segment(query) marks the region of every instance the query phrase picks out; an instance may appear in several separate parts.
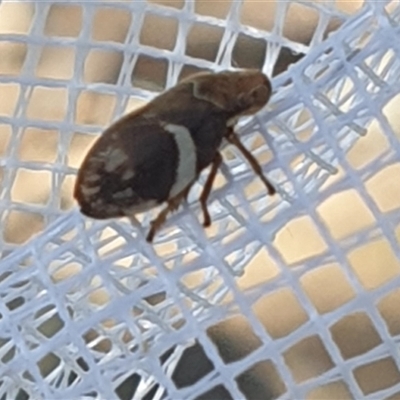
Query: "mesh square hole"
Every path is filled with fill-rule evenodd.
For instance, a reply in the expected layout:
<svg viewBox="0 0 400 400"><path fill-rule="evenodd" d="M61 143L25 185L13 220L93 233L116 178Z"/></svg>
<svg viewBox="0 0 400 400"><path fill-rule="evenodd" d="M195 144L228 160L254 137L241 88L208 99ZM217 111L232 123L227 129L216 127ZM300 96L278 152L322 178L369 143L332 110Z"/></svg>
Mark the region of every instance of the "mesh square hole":
<svg viewBox="0 0 400 400"><path fill-rule="evenodd" d="M375 392L389 388L400 383L400 372L393 359L388 357L358 367L353 370L354 376L364 395L369 395Z"/></svg>
<svg viewBox="0 0 400 400"><path fill-rule="evenodd" d="M0 99L0 116L2 115L8 117L13 115L15 111L20 94L20 85L12 83L0 83L0 91L2 95ZM0 62L0 70L1 68L1 60ZM1 52L1 45L0 50Z"/></svg>
<svg viewBox="0 0 400 400"><path fill-rule="evenodd" d="M365 289L370 290L376 289L400 275L400 262L386 239L381 239L364 244L348 253L348 260L356 275Z"/></svg>
<svg viewBox="0 0 400 400"><path fill-rule="evenodd" d="M329 264L305 273L300 280L301 284L305 292L319 313L324 314L332 311L340 307L355 298L355 292L339 264Z"/></svg>
<svg viewBox="0 0 400 400"><path fill-rule="evenodd" d="M212 362L205 353L203 346L199 343L197 343L190 347L186 348L179 360L172 375L173 382L177 388L183 388L191 386L209 374L214 370L214 366Z"/></svg>
<svg viewBox="0 0 400 400"><path fill-rule="evenodd" d="M375 224L374 216L364 202L360 195L354 190L347 190L333 195L323 202L317 207L317 212L329 230L329 231L335 240L339 240L371 227Z"/></svg>
<svg viewBox="0 0 400 400"><path fill-rule="evenodd" d="M197 14L215 17L215 18L219 18L225 20L232 6L232 0L217 1L219 2L213 1L195 0L195 13Z"/></svg>
<svg viewBox="0 0 400 400"><path fill-rule="evenodd" d="M381 298L378 303L377 307L382 317L385 321L390 334L394 336L400 336L400 312L399 308L400 302L400 289L397 289L390 292Z"/></svg>
<svg viewBox="0 0 400 400"><path fill-rule="evenodd" d="M82 7L78 5L58 4L51 4L49 12L46 20L46 24L44 30L44 34L48 36L77 37L81 32L83 21L83 16Z"/></svg>
<svg viewBox="0 0 400 400"><path fill-rule="evenodd" d="M178 32L178 20L175 18L160 16L155 14L147 13L144 17L139 39L141 44L147 46L171 51L175 48Z"/></svg>
<svg viewBox="0 0 400 400"><path fill-rule="evenodd" d="M0 40L0 53L3 55L0 59L0 76L3 75L18 76L21 74L24 63L26 58L27 52L27 44L23 43L17 43L13 41ZM6 3L2 3L3 6Z"/></svg>
<svg viewBox="0 0 400 400"><path fill-rule="evenodd" d="M37 365L39 368L40 375L44 378L48 377L53 371L57 371L57 369L59 370L63 363L62 358L61 358L57 355L54 353L48 353L37 362Z"/></svg>
<svg viewBox="0 0 400 400"><path fill-rule="evenodd" d="M294 52L290 47L282 46L279 51L272 73L273 77L282 73L286 71L290 65L295 63L304 57L304 54L300 52Z"/></svg>
<svg viewBox="0 0 400 400"><path fill-rule="evenodd" d="M274 25L275 21L275 14L277 10L277 6L276 2L269 1L267 2L254 2L254 0L243 0L242 5L239 16L241 24L250 26L258 29L264 31L271 31Z"/></svg>
<svg viewBox="0 0 400 400"><path fill-rule="evenodd" d="M381 157L390 150L389 142L386 136L381 129L378 122L375 119L368 128L368 134L359 138L353 145L346 155L346 158L352 168L359 170L365 168L373 162L379 161Z"/></svg>
<svg viewBox="0 0 400 400"><path fill-rule="evenodd" d="M319 336L314 335L305 338L293 345L284 352L284 358L287 365L291 371L294 379L298 383L300 383L319 376L335 367L330 355L326 349L322 340Z"/></svg>
<svg viewBox="0 0 400 400"><path fill-rule="evenodd" d="M2 2L0 6L1 21L1 25L0 34L7 34L26 35L29 33L33 20L35 9L35 4L32 2Z"/></svg>
<svg viewBox="0 0 400 400"><path fill-rule="evenodd" d="M365 185L368 192L373 199L380 210L380 211L385 213L400 209L400 186L398 183L398 178L400 175L400 163L395 163L378 171L374 176L367 180Z"/></svg>
<svg viewBox="0 0 400 400"><path fill-rule="evenodd" d="M277 339L288 335L293 332L308 321L308 316L293 291L287 288L283 288L263 296L253 304L252 309L255 314L264 326L266 330L273 339Z"/></svg>
<svg viewBox="0 0 400 400"><path fill-rule="evenodd" d="M263 65L265 59L267 44L266 40L261 38L255 38L251 36L247 35L243 33L239 33L236 40L232 53L232 59L237 67L242 68L253 68L260 69Z"/></svg>
<svg viewBox="0 0 400 400"><path fill-rule="evenodd" d="M122 51L114 50L91 49L86 57L84 65L83 80L86 84L95 83L116 84L122 67L124 57Z"/></svg>
<svg viewBox="0 0 400 400"><path fill-rule="evenodd" d="M167 59L161 58L155 58L144 55L139 55L133 69L132 74L132 86L142 89L154 91L161 91L166 87L166 83L169 63Z"/></svg>
<svg viewBox="0 0 400 400"><path fill-rule="evenodd" d="M261 339L256 335L247 319L243 316L236 316L217 323L207 329L207 334L217 349L224 363L231 363L246 358L262 345Z"/></svg>
<svg viewBox="0 0 400 400"><path fill-rule="evenodd" d="M302 4L292 2L288 2L288 6L286 10L283 28L278 34L282 34L286 38L292 41L302 43L308 45L310 44L312 38L319 19L319 13L317 10Z"/></svg>
<svg viewBox="0 0 400 400"><path fill-rule="evenodd" d="M255 364L239 375L235 379L241 392L242 392L246 399L276 399L286 392L286 387L283 380L273 362L269 360L265 361L261 361Z"/></svg>
<svg viewBox="0 0 400 400"><path fill-rule="evenodd" d="M242 275L237 278L236 282L241 291L255 287L266 283L276 278L281 272L279 268L274 260L268 252L264 246L247 262Z"/></svg>
<svg viewBox="0 0 400 400"><path fill-rule="evenodd" d="M49 199L52 186L52 173L49 171L32 170L23 168L17 169L17 171L11 190L11 199L13 202L46 205Z"/></svg>
<svg viewBox="0 0 400 400"><path fill-rule="evenodd" d="M217 56L220 44L224 31L222 28L206 24L194 23L187 34L186 41L186 50L185 52L188 56L205 60L212 62L216 61Z"/></svg>
<svg viewBox="0 0 400 400"><path fill-rule="evenodd" d="M32 127L27 127L24 131L20 142L18 156L21 161L33 162L54 163L57 157L57 149L59 141L59 133L57 130L43 129ZM35 172L27 170L26 172L32 174Z"/></svg>
<svg viewBox="0 0 400 400"><path fill-rule="evenodd" d="M45 225L44 216L39 213L19 211L9 211L5 219L3 233L3 238L5 242L12 244L22 244L29 240L33 235L37 234L42 231Z"/></svg>
<svg viewBox="0 0 400 400"><path fill-rule="evenodd" d="M295 264L320 255L327 251L328 248L325 242L319 233L315 224L309 216L302 216L293 219L286 224L282 229L278 231L273 244L282 256L284 260L287 264Z"/></svg>
<svg viewBox="0 0 400 400"><path fill-rule="evenodd" d="M125 41L131 22L133 16L130 11L121 9L101 7L96 7L92 23L92 38L93 40L102 42L107 41L123 43Z"/></svg>
<svg viewBox="0 0 400 400"><path fill-rule="evenodd" d="M37 77L42 78L53 79L68 80L72 79L74 75L75 53L76 49L72 47L44 46L42 49L40 58L36 67L35 73Z"/></svg>
<svg viewBox="0 0 400 400"><path fill-rule="evenodd" d="M343 358L347 359L361 355L380 345L382 341L374 325L366 313L359 312L358 312L345 316L333 324L330 328L331 333L333 338L341 353Z"/></svg>
<svg viewBox="0 0 400 400"><path fill-rule="evenodd" d="M49 304L44 306L40 309L34 314L32 324L32 328L34 328L41 334L46 338L49 339L53 337L62 331L65 325L65 324L58 312L57 307L53 304Z"/></svg>
<svg viewBox="0 0 400 400"><path fill-rule="evenodd" d="M35 86L32 92L27 106L26 113L27 118L35 120L54 121L63 121L66 115L68 103L68 91L63 88L54 88L39 86Z"/></svg>
<svg viewBox="0 0 400 400"><path fill-rule="evenodd" d="M108 125L111 121L116 104L116 96L98 91L84 90L79 93L76 102L75 117L75 121L77 124L88 125L95 125L104 126ZM75 133L75 135L79 135L79 133Z"/></svg>

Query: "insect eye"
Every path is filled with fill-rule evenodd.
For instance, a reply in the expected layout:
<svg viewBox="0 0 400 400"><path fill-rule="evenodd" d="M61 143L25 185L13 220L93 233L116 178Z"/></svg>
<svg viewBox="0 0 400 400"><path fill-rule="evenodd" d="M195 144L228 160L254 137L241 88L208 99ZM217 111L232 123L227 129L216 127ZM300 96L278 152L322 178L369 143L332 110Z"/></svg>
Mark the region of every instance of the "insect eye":
<svg viewBox="0 0 400 400"><path fill-rule="evenodd" d="M253 105L255 103L265 105L268 101L270 96L270 92L269 89L265 86L259 86L257 87L251 91L250 96L253 101Z"/></svg>
<svg viewBox="0 0 400 400"><path fill-rule="evenodd" d="M265 87L263 86L259 86L257 87L251 91L251 97L254 99L256 99L262 96L265 91Z"/></svg>

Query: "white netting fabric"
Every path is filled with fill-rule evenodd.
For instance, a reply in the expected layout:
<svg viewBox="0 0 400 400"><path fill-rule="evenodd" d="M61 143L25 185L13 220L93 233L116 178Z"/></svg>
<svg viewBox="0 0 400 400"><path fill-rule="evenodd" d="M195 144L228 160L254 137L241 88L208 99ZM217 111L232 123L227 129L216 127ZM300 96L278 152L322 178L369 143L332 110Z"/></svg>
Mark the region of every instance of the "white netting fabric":
<svg viewBox="0 0 400 400"><path fill-rule="evenodd" d="M2 246L0 269L0 399L175 399L364 398L394 399L400 397L400 125L397 117L400 98L400 5L398 1L368 1L351 12L338 1L282 1L274 2L228 1L131 1L117 2L71 2L1 3L0 10L0 154ZM201 227L198 203L192 201L169 220L152 247L145 242L144 233L124 221L94 222L80 216L70 195L75 174L90 143L111 121L197 69L219 70L233 67L259 67L273 77L274 96L266 109L240 125L242 137L280 193L271 199L238 152L229 148L225 150L225 164L209 202L214 225L206 231ZM290 58L301 59L284 72Z"/></svg>

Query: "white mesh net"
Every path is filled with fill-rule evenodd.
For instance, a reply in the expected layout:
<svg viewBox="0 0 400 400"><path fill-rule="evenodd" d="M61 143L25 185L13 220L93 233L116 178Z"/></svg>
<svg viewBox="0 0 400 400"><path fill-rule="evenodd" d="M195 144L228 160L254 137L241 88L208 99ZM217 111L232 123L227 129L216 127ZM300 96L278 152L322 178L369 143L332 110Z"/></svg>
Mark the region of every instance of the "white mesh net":
<svg viewBox="0 0 400 400"><path fill-rule="evenodd" d="M397 113L400 101L400 2L392 1L341 2L337 1L255 1L133 0L117 2L2 2L0 6L0 156L2 247L0 270L0 399L227 399L400 398L400 126ZM113 120L196 70L219 70L235 67L258 67L273 77L274 96L265 110L240 124L241 136L279 192L270 198L241 155L230 147L224 151L224 164L209 202L214 225L204 231L196 198L203 179L194 189L189 204L172 216L151 246L144 240L150 216L143 216L143 230L132 227L126 220L99 222L82 217L73 203L71 194L76 170L94 138Z"/></svg>

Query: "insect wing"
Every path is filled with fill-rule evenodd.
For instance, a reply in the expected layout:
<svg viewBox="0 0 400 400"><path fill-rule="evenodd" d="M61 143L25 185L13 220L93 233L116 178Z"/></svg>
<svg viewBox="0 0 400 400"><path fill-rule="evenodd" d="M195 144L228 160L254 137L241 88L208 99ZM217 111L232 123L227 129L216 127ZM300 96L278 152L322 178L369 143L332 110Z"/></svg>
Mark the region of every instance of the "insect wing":
<svg viewBox="0 0 400 400"><path fill-rule="evenodd" d="M75 196L81 207L81 212L93 218L103 219L122 216L148 209L152 205L165 201L174 182L178 160L176 143L171 135L161 126L157 120L135 116L131 120L125 119L123 124L118 123L110 127L97 141L87 156L79 172L75 189Z"/></svg>

